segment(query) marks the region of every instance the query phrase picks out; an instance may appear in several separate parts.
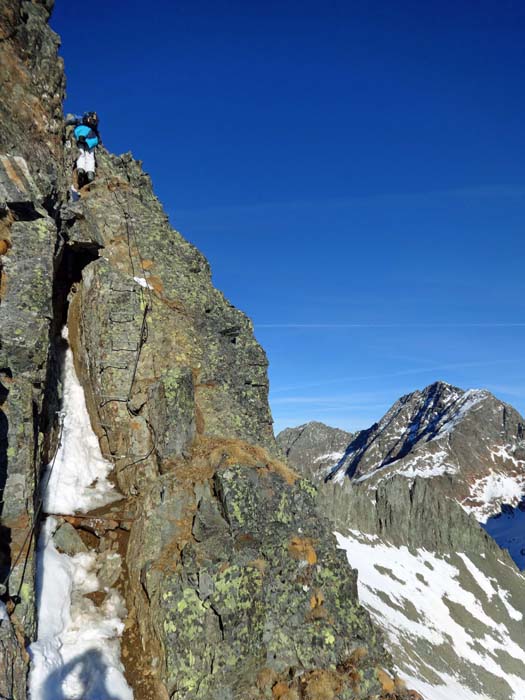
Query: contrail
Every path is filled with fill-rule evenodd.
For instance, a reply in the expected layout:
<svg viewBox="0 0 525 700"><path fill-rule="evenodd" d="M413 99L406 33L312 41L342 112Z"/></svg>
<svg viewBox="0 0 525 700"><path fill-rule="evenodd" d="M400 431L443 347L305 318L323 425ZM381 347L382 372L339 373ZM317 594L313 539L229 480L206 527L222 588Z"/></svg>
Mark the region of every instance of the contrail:
<svg viewBox="0 0 525 700"><path fill-rule="evenodd" d="M525 322L505 323L491 322L487 323L407 323L345 323L341 324L335 323L255 323L255 328L296 329L357 329L361 328L370 329L390 329L394 328L398 329L413 328L520 328L525 327Z"/></svg>
<svg viewBox="0 0 525 700"><path fill-rule="evenodd" d="M289 391L295 391L307 388L318 387L336 383L371 380L421 374L452 369L461 369L477 367L482 367L505 364L510 364L518 362L522 363L521 359L509 359L505 360L483 361L464 363L454 363L422 368L402 370L391 373L368 375L339 377L317 382L307 383L293 386L271 389L272 394Z"/></svg>

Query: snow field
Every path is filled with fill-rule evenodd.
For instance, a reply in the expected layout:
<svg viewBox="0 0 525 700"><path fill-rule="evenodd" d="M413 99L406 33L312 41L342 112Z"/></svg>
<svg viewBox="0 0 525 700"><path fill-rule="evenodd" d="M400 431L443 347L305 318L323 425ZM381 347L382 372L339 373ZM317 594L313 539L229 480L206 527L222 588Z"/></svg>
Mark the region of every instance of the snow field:
<svg viewBox="0 0 525 700"><path fill-rule="evenodd" d="M495 580L486 576L465 554L460 555L458 566L452 564L449 557L440 557L424 550L410 551L405 547L393 547L376 537L352 531L346 536L336 533L338 544L346 553L350 565L358 571L359 599L385 631L388 647L403 650L394 657L405 659L404 665L397 670L407 679L409 686L420 692L428 700L497 700L491 696L478 693L469 680L469 674L490 674L501 691L496 697L508 700L522 700L525 696L525 651L522 643L523 633L517 644L509 629L522 619L522 614L511 605L508 592L500 588ZM452 611L464 609L468 618L477 622L477 631L458 621ZM502 666L509 656L524 669L519 676ZM495 596L500 599L498 620L484 612L492 609ZM469 574L477 584L470 591L465 584ZM429 673L440 678L440 683L429 683ZM489 604L482 606L483 593ZM429 644L433 654L424 653ZM507 621L502 610L507 612Z"/></svg>

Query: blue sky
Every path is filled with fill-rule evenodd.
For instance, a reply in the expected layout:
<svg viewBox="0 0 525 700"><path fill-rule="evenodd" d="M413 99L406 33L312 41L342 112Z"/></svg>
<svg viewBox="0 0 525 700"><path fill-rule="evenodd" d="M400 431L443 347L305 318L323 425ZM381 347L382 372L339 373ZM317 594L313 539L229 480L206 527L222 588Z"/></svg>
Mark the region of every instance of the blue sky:
<svg viewBox="0 0 525 700"><path fill-rule="evenodd" d="M315 419L348 429L368 427L400 396L440 378L466 388L484 386L525 412L524 314L525 113L525 3L510 0L372 1L153 0L149 2L57 0L52 25L62 36L68 83L67 111L98 110L104 144L115 153L130 151L143 162L174 225L210 259L215 284L254 320L255 331L270 359L271 403L277 429Z"/></svg>

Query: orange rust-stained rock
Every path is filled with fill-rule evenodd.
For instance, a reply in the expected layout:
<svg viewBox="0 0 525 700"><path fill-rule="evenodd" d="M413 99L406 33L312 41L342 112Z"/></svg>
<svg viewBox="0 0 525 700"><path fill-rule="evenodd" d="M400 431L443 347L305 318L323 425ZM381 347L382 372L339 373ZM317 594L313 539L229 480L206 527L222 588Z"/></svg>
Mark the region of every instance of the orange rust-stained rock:
<svg viewBox="0 0 525 700"><path fill-rule="evenodd" d="M303 697L307 700L335 700L337 693L342 688L342 683L340 678L335 672L328 670L316 670L309 675L305 680L303 692Z"/></svg>
<svg viewBox="0 0 525 700"><path fill-rule="evenodd" d="M295 559L305 561L310 565L313 565L317 563L317 555L313 546L311 538L302 538L298 536L291 539L288 546L288 550L291 556Z"/></svg>
<svg viewBox="0 0 525 700"><path fill-rule="evenodd" d="M264 574L268 566L268 562L264 559L260 558L248 562L248 565L259 570L257 571L260 571L260 573Z"/></svg>
<svg viewBox="0 0 525 700"><path fill-rule="evenodd" d="M157 294L161 294L164 290L164 286L162 281L159 277L155 276L149 276L147 279L148 284L150 285Z"/></svg>
<svg viewBox="0 0 525 700"><path fill-rule="evenodd" d="M287 693L289 688L287 683L281 681L275 684L272 689L272 695L275 700L279 700Z"/></svg>
<svg viewBox="0 0 525 700"><path fill-rule="evenodd" d="M323 605L324 603L324 597L323 592L319 590L317 591L311 595L310 602L310 608L313 610Z"/></svg>
<svg viewBox="0 0 525 700"><path fill-rule="evenodd" d="M379 668L376 671L376 675L382 687L384 692L391 694L395 692L396 688L395 680L383 669Z"/></svg>
<svg viewBox="0 0 525 700"><path fill-rule="evenodd" d="M0 268L0 299L1 299L5 298L7 293L8 287L8 280L7 275L6 275L4 270Z"/></svg>

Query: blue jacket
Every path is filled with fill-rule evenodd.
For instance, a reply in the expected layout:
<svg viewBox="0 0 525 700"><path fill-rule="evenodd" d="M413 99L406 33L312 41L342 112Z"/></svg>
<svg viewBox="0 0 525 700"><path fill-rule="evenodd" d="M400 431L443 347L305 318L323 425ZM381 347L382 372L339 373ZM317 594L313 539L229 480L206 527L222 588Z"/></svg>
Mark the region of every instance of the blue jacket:
<svg viewBox="0 0 525 700"><path fill-rule="evenodd" d="M65 124L72 125L76 125L74 131L74 135L77 145L86 145L90 150L95 148L100 142L100 137L97 131L82 123L82 117L72 117Z"/></svg>

